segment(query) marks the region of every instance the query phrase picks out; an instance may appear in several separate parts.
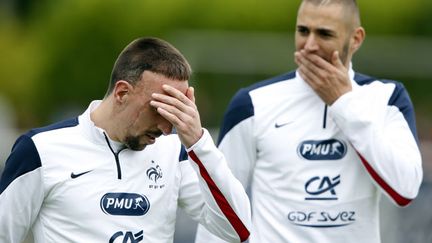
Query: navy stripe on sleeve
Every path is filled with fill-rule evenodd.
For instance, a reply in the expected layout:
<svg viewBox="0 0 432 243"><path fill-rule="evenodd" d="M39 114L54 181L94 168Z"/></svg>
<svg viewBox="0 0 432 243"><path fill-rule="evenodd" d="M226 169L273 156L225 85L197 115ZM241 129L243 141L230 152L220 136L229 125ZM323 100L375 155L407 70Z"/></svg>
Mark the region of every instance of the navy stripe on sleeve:
<svg viewBox="0 0 432 243"><path fill-rule="evenodd" d="M17 178L42 166L39 154L32 139L28 135L23 135L19 138L18 138L12 149L12 151L5 164L3 174L0 180L0 194Z"/></svg>
<svg viewBox="0 0 432 243"><path fill-rule="evenodd" d="M250 86L246 88L241 89L235 94L230 103L225 113L218 139L217 144L220 144L223 138L231 129L242 121L254 115L254 109L251 98L249 94L250 91L269 85L282 81L291 79L295 77L295 72L290 72L285 74L272 78L259 82Z"/></svg>

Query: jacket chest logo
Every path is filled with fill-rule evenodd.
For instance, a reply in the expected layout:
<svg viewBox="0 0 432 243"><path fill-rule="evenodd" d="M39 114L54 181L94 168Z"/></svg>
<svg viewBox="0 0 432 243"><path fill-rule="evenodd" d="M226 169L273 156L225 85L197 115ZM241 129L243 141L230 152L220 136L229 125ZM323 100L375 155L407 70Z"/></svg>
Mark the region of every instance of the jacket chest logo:
<svg viewBox="0 0 432 243"><path fill-rule="evenodd" d="M140 216L145 215L148 211L150 207L150 203L147 197L144 195L133 193L126 193L107 193L101 198L100 202L100 206L102 210L105 214L123 216Z"/></svg>
<svg viewBox="0 0 432 243"><path fill-rule="evenodd" d="M163 175L161 167L158 165L152 160L152 162L151 160L153 166L150 167L146 172L147 176L150 180L155 182L156 184L158 180L161 179Z"/></svg>
<svg viewBox="0 0 432 243"><path fill-rule="evenodd" d="M148 178L150 181L149 188L154 189L160 189L165 187L165 184L159 182L163 178L163 175L162 168L153 160L152 159L151 164L147 170L146 169L146 174Z"/></svg>
<svg viewBox="0 0 432 243"><path fill-rule="evenodd" d="M337 160L341 159L345 156L347 151L347 147L346 143L340 140L336 139L328 139L326 140L307 140L300 143L297 149L298 154L302 157L307 160Z"/></svg>

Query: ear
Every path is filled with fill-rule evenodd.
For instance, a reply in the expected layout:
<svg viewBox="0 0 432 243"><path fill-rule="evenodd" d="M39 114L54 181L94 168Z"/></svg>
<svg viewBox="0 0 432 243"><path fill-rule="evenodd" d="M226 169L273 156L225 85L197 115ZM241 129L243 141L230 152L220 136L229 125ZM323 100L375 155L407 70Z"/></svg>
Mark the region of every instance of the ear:
<svg viewBox="0 0 432 243"><path fill-rule="evenodd" d="M133 88L133 86L129 83L128 82L123 80L120 80L116 82L115 85L113 92L114 98L117 102L123 103L127 100L130 95Z"/></svg>
<svg viewBox="0 0 432 243"><path fill-rule="evenodd" d="M365 38L366 33L363 27L357 27L354 31L354 33L351 39L351 43L352 53L355 53L361 46Z"/></svg>

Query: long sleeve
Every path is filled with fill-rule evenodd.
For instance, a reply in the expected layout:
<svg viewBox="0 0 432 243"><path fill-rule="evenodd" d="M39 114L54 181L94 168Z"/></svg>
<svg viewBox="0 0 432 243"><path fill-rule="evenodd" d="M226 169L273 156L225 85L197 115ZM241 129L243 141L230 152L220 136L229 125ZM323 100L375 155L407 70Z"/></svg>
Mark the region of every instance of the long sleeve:
<svg viewBox="0 0 432 243"><path fill-rule="evenodd" d="M0 180L0 242L19 243L23 241L27 234L31 226L35 220L43 201L43 191L41 171L41 164L39 156L34 144L30 137L26 136L21 136L16 142L9 157L6 162L4 170Z"/></svg>
<svg viewBox="0 0 432 243"><path fill-rule="evenodd" d="M341 96L330 108L329 113L339 127L348 138L350 142L356 150L361 160L371 177L382 190L386 194L396 203L400 206L405 206L417 195L422 179L423 174L421 164L421 157L418 146L415 125L414 110L407 92L400 83L393 83L373 82L368 85L354 87L353 91Z"/></svg>
<svg viewBox="0 0 432 243"><path fill-rule="evenodd" d="M205 130L203 137L197 143L187 150L189 159L191 166L182 165L182 182L179 200L180 206L191 216L196 219L212 233L230 242L238 242L247 240L249 236L249 230L251 223L250 202L241 184L232 174L223 155L215 146L209 133ZM197 177L191 176L191 169L195 170Z"/></svg>
<svg viewBox="0 0 432 243"><path fill-rule="evenodd" d="M219 137L219 143L218 147L225 156L229 167L234 175L241 183L246 190L249 187L256 160L256 150L255 141L253 138L253 106L249 95L246 89L242 89L234 96L225 114ZM210 242L215 243L221 243L226 242L212 234L205 228L199 224L195 241L197 243L206 243Z"/></svg>

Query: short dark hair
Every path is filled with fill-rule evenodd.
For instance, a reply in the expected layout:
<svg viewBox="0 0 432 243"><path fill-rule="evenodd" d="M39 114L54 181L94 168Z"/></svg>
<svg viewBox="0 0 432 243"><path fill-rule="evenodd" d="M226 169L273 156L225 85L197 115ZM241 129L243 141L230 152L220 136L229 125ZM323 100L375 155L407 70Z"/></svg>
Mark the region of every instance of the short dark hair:
<svg viewBox="0 0 432 243"><path fill-rule="evenodd" d="M357 4L356 0L302 0L305 2L310 2L316 4L323 4L336 3L348 5L355 6L357 6Z"/></svg>
<svg viewBox="0 0 432 243"><path fill-rule="evenodd" d="M346 11L346 15L353 17L354 22L355 20L354 25L359 26L361 25L360 15L360 11L356 0L302 0L302 3L307 2L307 3L311 3L315 5L337 4L339 4L343 5L346 9L350 11Z"/></svg>
<svg viewBox="0 0 432 243"><path fill-rule="evenodd" d="M111 77L106 96L108 96L113 90L116 82L120 80L124 80L134 85L141 79L142 73L146 70L160 74L172 79L183 80L189 80L192 73L191 67L184 56L173 46L166 41L153 37L143 38L136 39L126 46L117 59L112 70Z"/></svg>

